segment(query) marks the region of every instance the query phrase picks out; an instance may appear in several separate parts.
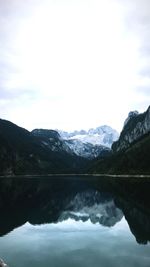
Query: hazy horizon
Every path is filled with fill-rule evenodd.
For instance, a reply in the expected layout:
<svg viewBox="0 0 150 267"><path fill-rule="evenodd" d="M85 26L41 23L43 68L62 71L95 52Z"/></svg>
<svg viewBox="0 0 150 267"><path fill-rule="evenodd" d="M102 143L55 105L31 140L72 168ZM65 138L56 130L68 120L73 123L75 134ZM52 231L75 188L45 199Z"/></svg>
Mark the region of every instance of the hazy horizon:
<svg viewBox="0 0 150 267"><path fill-rule="evenodd" d="M54 1L50 0L6 0L0 2L0 48L0 117L11 121L16 124L29 130L37 128L54 129L69 131L94 128L104 125L108 125L120 132L129 112L135 110L143 112L148 108L150 101L150 71L150 41L150 2L146 0L136 0L130 1L126 0L79 0L58 0Z"/></svg>

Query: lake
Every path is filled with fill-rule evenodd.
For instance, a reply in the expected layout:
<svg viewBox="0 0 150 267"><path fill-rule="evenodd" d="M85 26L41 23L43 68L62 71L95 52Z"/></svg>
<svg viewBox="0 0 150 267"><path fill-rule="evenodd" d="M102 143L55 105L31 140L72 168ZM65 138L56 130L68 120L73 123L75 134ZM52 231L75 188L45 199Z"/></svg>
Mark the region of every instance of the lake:
<svg viewBox="0 0 150 267"><path fill-rule="evenodd" d="M85 176L62 176L48 177L44 176L42 177L20 177L0 178L0 257L11 267L25 267L29 266L36 267L99 267L150 267L150 262L150 178L125 177L117 178L113 177Z"/></svg>

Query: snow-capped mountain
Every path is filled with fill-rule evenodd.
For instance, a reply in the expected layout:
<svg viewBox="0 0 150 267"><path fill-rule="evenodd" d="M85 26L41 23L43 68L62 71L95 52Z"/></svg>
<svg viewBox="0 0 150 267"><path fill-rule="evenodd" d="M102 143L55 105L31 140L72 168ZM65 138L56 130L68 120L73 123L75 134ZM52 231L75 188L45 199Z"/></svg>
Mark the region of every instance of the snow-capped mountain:
<svg viewBox="0 0 150 267"><path fill-rule="evenodd" d="M34 129L32 132L33 135L38 137L40 138L39 140L40 142L43 147L46 147L51 150L56 152L60 152L65 151L71 155L75 155L90 159L91 159L95 158L99 156L103 156L107 155L110 151L111 150L107 147L100 145L94 145L90 143L85 143L80 140L76 139L69 139L67 140L62 138L58 132L53 130L41 129Z"/></svg>
<svg viewBox="0 0 150 267"><path fill-rule="evenodd" d="M80 140L76 139L69 139L64 141L66 145L68 145L71 150L77 155L82 157L90 159L94 159L94 158L108 155L109 152L110 154L110 148L106 147L107 146L98 145L94 145L90 143L85 143Z"/></svg>
<svg viewBox="0 0 150 267"><path fill-rule="evenodd" d="M45 146L53 151L58 152L65 151L71 155L75 155L89 159L93 159L97 157L103 157L108 155L111 151L110 147L114 141L118 139L119 134L109 126L102 126L95 129L92 128L87 131L84 130L71 132L60 131L41 129L36 129L32 131L32 134L41 138L42 145Z"/></svg>
<svg viewBox="0 0 150 267"><path fill-rule="evenodd" d="M96 128L92 128L87 131L83 130L79 131L68 132L62 131L58 131L61 137L69 147L76 155L91 159L98 157L109 155L107 154L110 153L112 143L118 139L119 135L117 131L113 129L109 126L104 125Z"/></svg>
<svg viewBox="0 0 150 267"><path fill-rule="evenodd" d="M71 132L59 131L60 136L65 140L79 140L83 143L89 143L93 145L100 145L105 146L109 148L111 148L112 143L118 139L119 137L119 133L115 130L113 129L109 126L104 125L96 128L92 128L87 131L84 130Z"/></svg>

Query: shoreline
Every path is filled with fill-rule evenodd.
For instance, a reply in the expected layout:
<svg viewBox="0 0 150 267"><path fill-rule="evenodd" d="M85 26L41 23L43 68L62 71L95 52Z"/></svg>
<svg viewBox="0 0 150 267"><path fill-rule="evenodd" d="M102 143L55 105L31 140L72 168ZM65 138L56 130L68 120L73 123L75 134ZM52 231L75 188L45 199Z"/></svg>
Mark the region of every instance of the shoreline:
<svg viewBox="0 0 150 267"><path fill-rule="evenodd" d="M63 174L56 173L58 174L27 174L9 175L0 175L0 178L35 178L46 177L44 178L53 177L85 177L101 177L106 178L104 177L113 178L150 178L150 174L81 174L83 173L79 174L72 173L68 174Z"/></svg>

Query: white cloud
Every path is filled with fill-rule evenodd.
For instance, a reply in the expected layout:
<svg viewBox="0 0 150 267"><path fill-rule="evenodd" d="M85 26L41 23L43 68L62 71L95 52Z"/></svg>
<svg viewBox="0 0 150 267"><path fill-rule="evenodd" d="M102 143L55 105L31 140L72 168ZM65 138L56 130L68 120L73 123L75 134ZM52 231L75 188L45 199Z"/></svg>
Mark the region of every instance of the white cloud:
<svg viewBox="0 0 150 267"><path fill-rule="evenodd" d="M6 35L2 40L6 43L6 37L11 43L5 48L8 62L14 67L14 71L6 69L5 78L1 85L8 93L13 92L18 95L18 99L14 100L7 107L4 116L17 123L27 128L31 129L35 127L58 128L69 129L94 127L103 124L109 124L120 130L124 120L130 110L142 107L141 110L145 108L148 102L143 94L136 90L140 83L145 86L145 80L139 77L142 61L140 53L141 45L139 37L135 30L127 31L126 20L134 10L134 5L122 5L125 1L99 1L95 0L83 1L49 1L45 0L41 3L40 1L23 2L23 8L18 1L13 1L14 5L7 6L7 11L13 23L11 28L7 23L5 27ZM22 16L14 11L15 6L19 4ZM9 27L13 30L9 34ZM4 62L7 58L2 56Z"/></svg>

